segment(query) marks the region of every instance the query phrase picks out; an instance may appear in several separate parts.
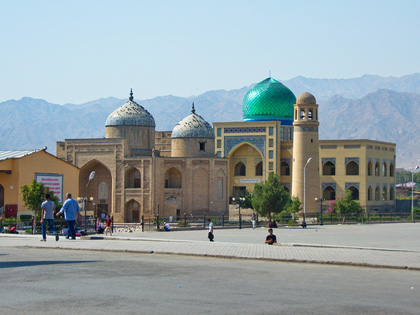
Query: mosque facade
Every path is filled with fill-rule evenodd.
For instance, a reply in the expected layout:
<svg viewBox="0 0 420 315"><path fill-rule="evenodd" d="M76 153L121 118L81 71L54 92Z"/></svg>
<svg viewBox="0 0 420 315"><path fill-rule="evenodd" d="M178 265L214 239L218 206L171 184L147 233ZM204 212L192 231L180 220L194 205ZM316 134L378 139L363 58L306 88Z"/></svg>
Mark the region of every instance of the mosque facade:
<svg viewBox="0 0 420 315"><path fill-rule="evenodd" d="M270 77L250 89L244 98L242 106L243 121L213 123L213 127L197 114L193 104L191 114L178 123L171 131L156 131L154 117L145 109L134 101L132 92L128 102L110 114L105 124L106 136L102 139L68 139L57 143L57 157L79 167L79 196L93 197L96 203L87 203L89 213L96 215L102 212L113 214L115 222L140 222L142 215L149 216L159 215L178 219L183 216L228 214L232 197L239 197L242 191L253 189L254 184L266 180L270 172L278 173L286 190L305 201L306 216L316 216L321 210L320 200L325 201L323 205L324 211L330 201L342 195L348 188L366 211L391 212L395 211L395 170L396 144L370 140L318 140L318 105L314 96L306 92L297 98L286 86ZM95 177L89 182L89 174L95 170Z"/></svg>

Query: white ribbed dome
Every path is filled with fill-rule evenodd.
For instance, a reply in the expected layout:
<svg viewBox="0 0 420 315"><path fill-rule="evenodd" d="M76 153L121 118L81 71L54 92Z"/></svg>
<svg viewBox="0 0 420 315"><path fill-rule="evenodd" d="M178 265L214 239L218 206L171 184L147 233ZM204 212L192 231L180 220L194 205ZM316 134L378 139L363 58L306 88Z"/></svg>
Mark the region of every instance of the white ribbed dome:
<svg viewBox="0 0 420 315"><path fill-rule="evenodd" d="M131 90L129 101L112 112L108 117L105 124L106 127L111 126L119 126L123 125L130 126L146 126L155 127L155 121L152 115L145 109L140 105L133 101L133 94Z"/></svg>
<svg viewBox="0 0 420 315"><path fill-rule="evenodd" d="M173 129L171 137L174 138L214 138L214 133L213 129L210 124L206 121L199 115L195 114L194 103L193 104L191 114L178 123Z"/></svg>

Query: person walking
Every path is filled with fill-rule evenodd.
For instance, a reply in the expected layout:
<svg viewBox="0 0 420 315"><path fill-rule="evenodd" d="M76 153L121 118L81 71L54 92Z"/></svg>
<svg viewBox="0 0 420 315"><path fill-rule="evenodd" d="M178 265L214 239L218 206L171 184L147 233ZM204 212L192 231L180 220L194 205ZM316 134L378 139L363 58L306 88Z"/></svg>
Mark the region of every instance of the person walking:
<svg viewBox="0 0 420 315"><path fill-rule="evenodd" d="M76 219L80 216L80 208L78 202L74 199L72 199L72 197L71 193L67 193L67 199L64 203L61 209L56 215L57 216L58 216L63 213L68 226L68 234L65 239L69 239L71 236L71 239L76 239L75 224Z"/></svg>
<svg viewBox="0 0 420 315"><path fill-rule="evenodd" d="M252 228L255 229L256 225L256 215L254 211L252 214L252 219L251 217L252 221Z"/></svg>
<svg viewBox="0 0 420 315"><path fill-rule="evenodd" d="M112 236L112 231L111 226L112 222L110 217L108 215L106 221L105 235L107 236L108 232L110 233L110 236Z"/></svg>
<svg viewBox="0 0 420 315"><path fill-rule="evenodd" d="M208 237L210 241L210 242L214 242L214 236L213 232L214 224L211 220L212 219L209 219L207 220L209 229L208 230Z"/></svg>
<svg viewBox="0 0 420 315"><path fill-rule="evenodd" d="M56 241L60 240L59 239L59 235L58 235L54 226L54 214L53 212L56 207L54 202L49 199L51 198L50 194L46 194L45 196L45 200L41 205L42 212L41 213L41 218L40 222L42 225L42 237L41 241L46 241L46 227L47 221L49 226L49 227L55 236Z"/></svg>

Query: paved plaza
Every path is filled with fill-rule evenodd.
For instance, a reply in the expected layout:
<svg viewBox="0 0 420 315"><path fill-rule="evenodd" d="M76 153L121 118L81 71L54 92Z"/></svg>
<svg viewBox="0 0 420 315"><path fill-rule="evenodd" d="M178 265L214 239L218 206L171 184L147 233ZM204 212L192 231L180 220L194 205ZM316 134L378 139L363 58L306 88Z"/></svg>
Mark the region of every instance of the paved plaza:
<svg viewBox="0 0 420 315"><path fill-rule="evenodd" d="M116 233L111 237L100 235L93 235L74 240L68 240L62 237L59 242L55 242L52 236L47 236L47 242L40 242L41 235L20 235L0 234L0 248L12 247L35 248L49 248L75 250L84 250L185 255L226 258L328 264L420 270L420 223L406 223L400 224L333 225L310 225L307 229L282 227L275 229L278 241L276 247L263 244L267 232L267 228L247 229L215 229L215 243L210 243L207 239L207 230L158 232L154 231L144 232Z"/></svg>

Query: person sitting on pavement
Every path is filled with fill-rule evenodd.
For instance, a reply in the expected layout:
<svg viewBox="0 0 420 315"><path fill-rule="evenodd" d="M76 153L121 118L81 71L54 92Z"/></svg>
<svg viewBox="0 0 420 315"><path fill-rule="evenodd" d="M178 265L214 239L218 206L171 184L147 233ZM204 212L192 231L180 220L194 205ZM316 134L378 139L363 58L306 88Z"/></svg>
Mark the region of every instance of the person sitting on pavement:
<svg viewBox="0 0 420 315"><path fill-rule="evenodd" d="M277 243L276 237L273 233L273 229L270 228L268 231L269 233L270 234L266 237L265 244L272 245L275 243Z"/></svg>
<svg viewBox="0 0 420 315"><path fill-rule="evenodd" d="M165 231L170 231L170 225L166 222L165 221L163 226Z"/></svg>

